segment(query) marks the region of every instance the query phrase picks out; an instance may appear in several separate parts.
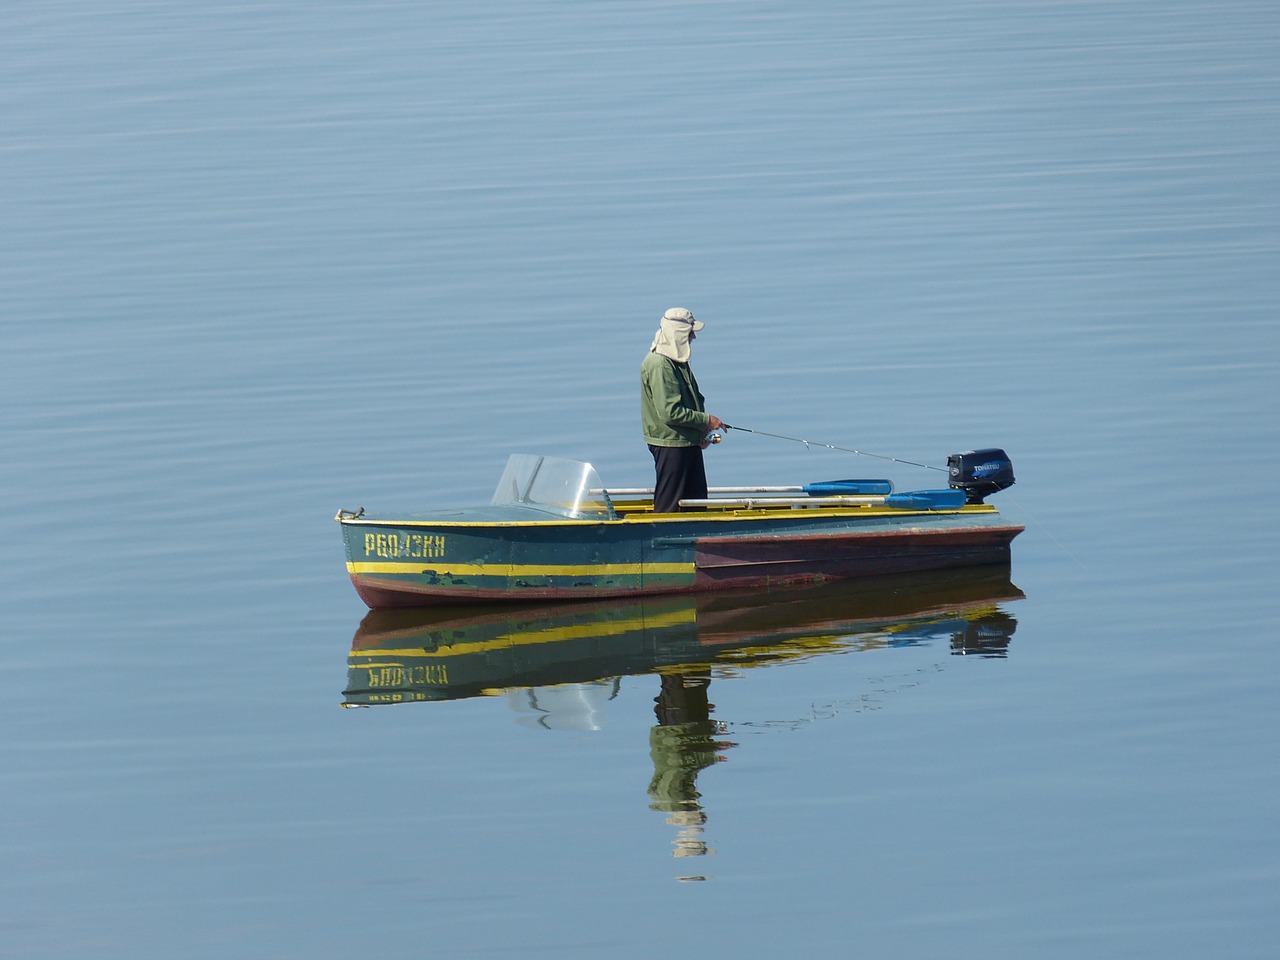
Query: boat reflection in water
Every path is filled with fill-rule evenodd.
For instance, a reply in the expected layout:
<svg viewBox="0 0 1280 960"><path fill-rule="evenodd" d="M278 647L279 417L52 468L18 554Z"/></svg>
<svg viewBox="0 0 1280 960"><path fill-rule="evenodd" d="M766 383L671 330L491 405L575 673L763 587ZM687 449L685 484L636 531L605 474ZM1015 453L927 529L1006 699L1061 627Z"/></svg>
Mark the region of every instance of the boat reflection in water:
<svg viewBox="0 0 1280 960"><path fill-rule="evenodd" d="M699 772L719 760L730 745L728 725L713 718L708 693L711 680L752 668L831 653L911 645L949 644L950 654L1004 657L1017 622L1000 605L1024 596L1010 581L1007 564L758 592L648 597L567 604L373 610L360 623L350 649L344 707L505 696L525 724L554 729L597 729L607 703L618 695L621 677L656 673L659 686L649 744L655 770L649 789L650 804L678 828L675 856L691 856L710 852L701 839L705 818L695 781Z"/></svg>

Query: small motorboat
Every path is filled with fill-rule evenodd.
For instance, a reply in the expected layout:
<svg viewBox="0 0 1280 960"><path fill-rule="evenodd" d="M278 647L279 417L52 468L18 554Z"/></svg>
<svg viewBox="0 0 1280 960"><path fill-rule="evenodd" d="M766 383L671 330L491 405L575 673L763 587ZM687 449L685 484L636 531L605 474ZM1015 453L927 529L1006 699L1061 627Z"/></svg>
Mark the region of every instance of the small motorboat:
<svg viewBox="0 0 1280 960"><path fill-rule="evenodd" d="M654 513L651 488L608 488L589 463L548 456L512 454L488 506L428 513L369 514L363 509L338 511L349 574L358 594L370 608L472 603L581 600L776 586L1009 562L1011 541L1024 527L1006 522L983 498L1014 483L1012 465L1003 450L991 448L948 457L948 488L897 493L889 480L840 480L789 487L717 487L705 499L681 501L681 513Z"/></svg>

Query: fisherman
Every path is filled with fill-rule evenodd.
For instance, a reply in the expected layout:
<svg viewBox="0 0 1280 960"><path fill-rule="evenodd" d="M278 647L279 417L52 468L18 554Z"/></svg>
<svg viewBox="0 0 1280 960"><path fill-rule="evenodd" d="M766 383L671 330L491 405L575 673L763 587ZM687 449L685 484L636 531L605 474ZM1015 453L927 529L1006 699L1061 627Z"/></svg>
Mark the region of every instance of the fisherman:
<svg viewBox="0 0 1280 960"><path fill-rule="evenodd" d="M702 452L711 442L710 432L724 427L719 417L705 412L704 399L689 364L691 342L704 325L686 308L678 307L667 310L661 319L660 326L641 368L641 410L644 438L654 459L656 476L654 511L660 513L678 512L680 499L706 499L708 491Z"/></svg>

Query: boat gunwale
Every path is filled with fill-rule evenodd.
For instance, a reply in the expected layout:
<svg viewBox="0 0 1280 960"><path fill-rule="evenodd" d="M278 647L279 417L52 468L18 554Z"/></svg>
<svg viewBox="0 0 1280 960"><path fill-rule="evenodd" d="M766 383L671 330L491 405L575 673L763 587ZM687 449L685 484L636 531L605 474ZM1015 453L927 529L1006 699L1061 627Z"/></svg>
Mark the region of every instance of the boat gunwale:
<svg viewBox="0 0 1280 960"><path fill-rule="evenodd" d="M612 518L570 518L549 516L545 519L500 520L496 519L451 520L422 518L379 518L367 516L336 515L335 521L345 526L445 527L472 528L554 527L676 525L693 523L789 519L829 519L928 516L983 516L998 515L999 511L992 505L983 503L943 509L918 509L859 504L833 506L728 508L671 514L630 514Z"/></svg>

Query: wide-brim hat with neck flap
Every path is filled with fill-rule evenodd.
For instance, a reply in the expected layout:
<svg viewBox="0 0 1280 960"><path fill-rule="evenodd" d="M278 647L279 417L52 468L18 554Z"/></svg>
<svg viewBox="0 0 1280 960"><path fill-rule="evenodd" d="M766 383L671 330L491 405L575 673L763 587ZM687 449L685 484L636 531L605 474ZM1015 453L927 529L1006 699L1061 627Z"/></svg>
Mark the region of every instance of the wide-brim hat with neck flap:
<svg viewBox="0 0 1280 960"><path fill-rule="evenodd" d="M702 330L704 324L700 321L696 320L693 314L687 308L679 307L675 307L667 310L664 314L662 320L686 324L694 331Z"/></svg>
<svg viewBox="0 0 1280 960"><path fill-rule="evenodd" d="M679 307L668 309L661 319L658 331L651 346L650 351L666 357L678 363L687 363L690 356L690 339L695 331L702 329L703 323L696 320L691 312L686 308Z"/></svg>

